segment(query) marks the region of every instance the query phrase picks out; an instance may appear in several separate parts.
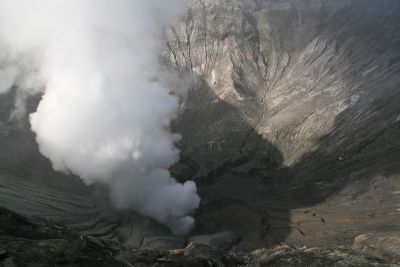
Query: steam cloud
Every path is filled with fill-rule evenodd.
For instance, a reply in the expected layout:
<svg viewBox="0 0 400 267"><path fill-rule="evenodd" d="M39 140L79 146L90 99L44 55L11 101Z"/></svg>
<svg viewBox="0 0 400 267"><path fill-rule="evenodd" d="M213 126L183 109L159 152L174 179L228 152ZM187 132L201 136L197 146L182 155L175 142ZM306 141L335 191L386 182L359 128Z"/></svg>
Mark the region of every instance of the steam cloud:
<svg viewBox="0 0 400 267"><path fill-rule="evenodd" d="M181 138L168 130L171 120L177 116L178 100L165 88L154 81L157 75L160 40L164 27L173 21L179 13L184 11L187 0L59 0L0 0L0 92L6 92L14 83L23 88L26 94L43 90L44 94L36 112L30 115L31 128L35 132L41 153L51 160L55 170L79 175L88 184L99 182L109 185L112 198L118 207L131 208L141 214L152 217L171 228L175 234L183 234L190 230L195 220L190 215L200 203L195 183L191 182L180 184L170 176L168 168L178 160L178 152L174 144Z"/></svg>

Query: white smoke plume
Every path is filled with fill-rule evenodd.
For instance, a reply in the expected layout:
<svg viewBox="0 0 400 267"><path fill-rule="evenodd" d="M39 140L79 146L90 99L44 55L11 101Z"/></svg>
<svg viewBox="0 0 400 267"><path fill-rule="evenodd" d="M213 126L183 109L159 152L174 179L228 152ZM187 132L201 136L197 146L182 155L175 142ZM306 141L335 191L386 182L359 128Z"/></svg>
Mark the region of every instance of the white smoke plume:
<svg viewBox="0 0 400 267"><path fill-rule="evenodd" d="M180 138L168 130L171 121L176 117L178 106L177 99L165 88L157 83L158 53L164 28L186 9L187 0L0 0L0 40L2 44L0 54L0 92L5 92L13 83L32 91L39 90L38 80L43 84L44 94L36 112L30 115L31 128L35 132L41 153L52 161L54 170L78 175L88 184L99 182L109 185L112 198L118 207L131 208L141 214L152 217L171 228L175 234L184 234L190 230L194 222L192 214L200 202L194 182L178 183L171 177L168 168L178 161L178 152L174 145ZM26 67L28 61L30 69L35 70L21 80L19 72Z"/></svg>

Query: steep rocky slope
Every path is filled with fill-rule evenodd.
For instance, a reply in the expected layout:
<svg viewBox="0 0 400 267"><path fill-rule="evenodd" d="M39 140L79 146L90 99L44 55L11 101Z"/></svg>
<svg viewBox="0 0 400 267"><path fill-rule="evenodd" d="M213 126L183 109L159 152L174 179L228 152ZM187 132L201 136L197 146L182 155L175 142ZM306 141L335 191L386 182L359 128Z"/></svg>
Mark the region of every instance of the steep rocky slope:
<svg viewBox="0 0 400 267"><path fill-rule="evenodd" d="M141 256L150 266L169 253L162 249L183 248L191 241L237 251L252 251L263 247L248 257L264 266L309 266L310 262L333 263L364 266L399 260L400 234L400 1L393 0L195 0L187 14L168 30L161 60L168 70L179 75L181 87L192 86L188 92L179 91L181 102L180 116L173 124L173 130L182 134L181 161L171 169L179 180L195 179L203 202L196 215L197 223L191 237L173 237L169 230L150 219L131 212L117 211L110 206L100 185L87 188L77 177L53 172L49 162L40 155L27 122L9 121L15 92L0 97L0 200L2 206L26 216L42 216L66 225L79 233L118 241L137 248L158 248L145 256L127 254L131 262ZM64 237L57 243L80 242L80 236L75 232ZM9 254L25 245L33 236L26 235L14 248L8 246ZM15 234L2 227L1 231L3 246ZM369 258L350 250L350 246L373 257ZM27 110L33 110L38 100L32 99ZM166 78L166 83L175 89L177 83ZM2 211L0 218L11 218L7 211ZM44 239L60 239L53 232ZM122 264L113 258L106 258L113 264ZM225 254L212 250L221 260ZM125 250L119 244L114 250ZM196 253L203 253L202 245ZM320 248L307 249L303 245ZM182 250L177 255L187 255Z"/></svg>
<svg viewBox="0 0 400 267"><path fill-rule="evenodd" d="M198 0L185 17L168 31L168 38L163 55L165 62L183 75L192 75L199 81L183 100L180 117L174 125L175 130L183 134L181 165L174 170L181 179L196 177L203 200L198 216L197 231L201 233L229 230L239 233L243 238L243 244L257 247L284 241L300 244L324 245L329 244L351 243L356 235L371 232L398 232L400 213L400 87L400 3L396 1L332 1L326 0L304 1L256 1Z"/></svg>

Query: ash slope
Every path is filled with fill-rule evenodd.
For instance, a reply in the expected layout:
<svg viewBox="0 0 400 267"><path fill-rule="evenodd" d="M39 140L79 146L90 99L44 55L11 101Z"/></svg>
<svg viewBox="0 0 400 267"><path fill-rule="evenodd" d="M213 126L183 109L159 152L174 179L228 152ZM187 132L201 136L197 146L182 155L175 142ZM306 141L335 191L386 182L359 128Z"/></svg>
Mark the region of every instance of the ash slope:
<svg viewBox="0 0 400 267"><path fill-rule="evenodd" d="M395 0L373 1L315 0L311 1L197 0L183 19L169 30L165 48L162 52L164 63L179 72L184 79L195 77L196 85L182 100L181 113L173 128L182 134L182 160L173 170L180 180L195 179L201 189L202 205L196 216L198 221L194 234L207 234L230 230L242 237L237 248L257 248L285 242L297 245L320 246L340 244L351 245L356 236L377 233L381 236L398 235L400 194L399 164L400 154L400 42L400 3ZM12 107L13 90L7 97L0 97L0 198L2 205L21 214L47 217L86 234L121 240L132 246L182 247L186 240L173 237L165 228L146 218L113 210L95 188L87 188L75 177L54 173L49 163L39 153L28 124L17 125L7 121ZM36 101L32 101L29 109L34 110Z"/></svg>
<svg viewBox="0 0 400 267"><path fill-rule="evenodd" d="M389 235L398 234L400 211L400 3L394 0L376 1L315 0L311 1L282 0L278 1L197 0L184 18L168 31L168 40L162 55L165 63L184 75L195 76L198 82L182 102L181 115L174 125L175 130L183 134L181 163L174 168L176 175L182 179L195 176L202 199L202 205L198 213L196 233L206 233L230 230L242 236L242 246L263 247L284 241L300 245L351 244L356 236L373 231Z"/></svg>

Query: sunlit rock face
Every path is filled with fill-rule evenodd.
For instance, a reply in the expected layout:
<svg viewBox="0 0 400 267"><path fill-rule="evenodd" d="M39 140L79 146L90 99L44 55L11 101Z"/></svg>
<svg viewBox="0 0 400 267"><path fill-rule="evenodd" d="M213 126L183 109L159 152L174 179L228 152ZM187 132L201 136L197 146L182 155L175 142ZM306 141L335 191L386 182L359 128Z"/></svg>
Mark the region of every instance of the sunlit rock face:
<svg viewBox="0 0 400 267"><path fill-rule="evenodd" d="M169 30L163 56L164 62L183 74L197 77L197 82L182 101L180 116L174 125L175 130L183 134L181 164L174 169L180 178L194 177L198 183L203 201L198 216L197 229L198 233L231 230L243 235L243 243L259 246L285 241L304 244L352 243L356 235L371 231L392 231L399 228L400 179L400 3L396 1L289 1L257 1L197 0L186 15Z"/></svg>

